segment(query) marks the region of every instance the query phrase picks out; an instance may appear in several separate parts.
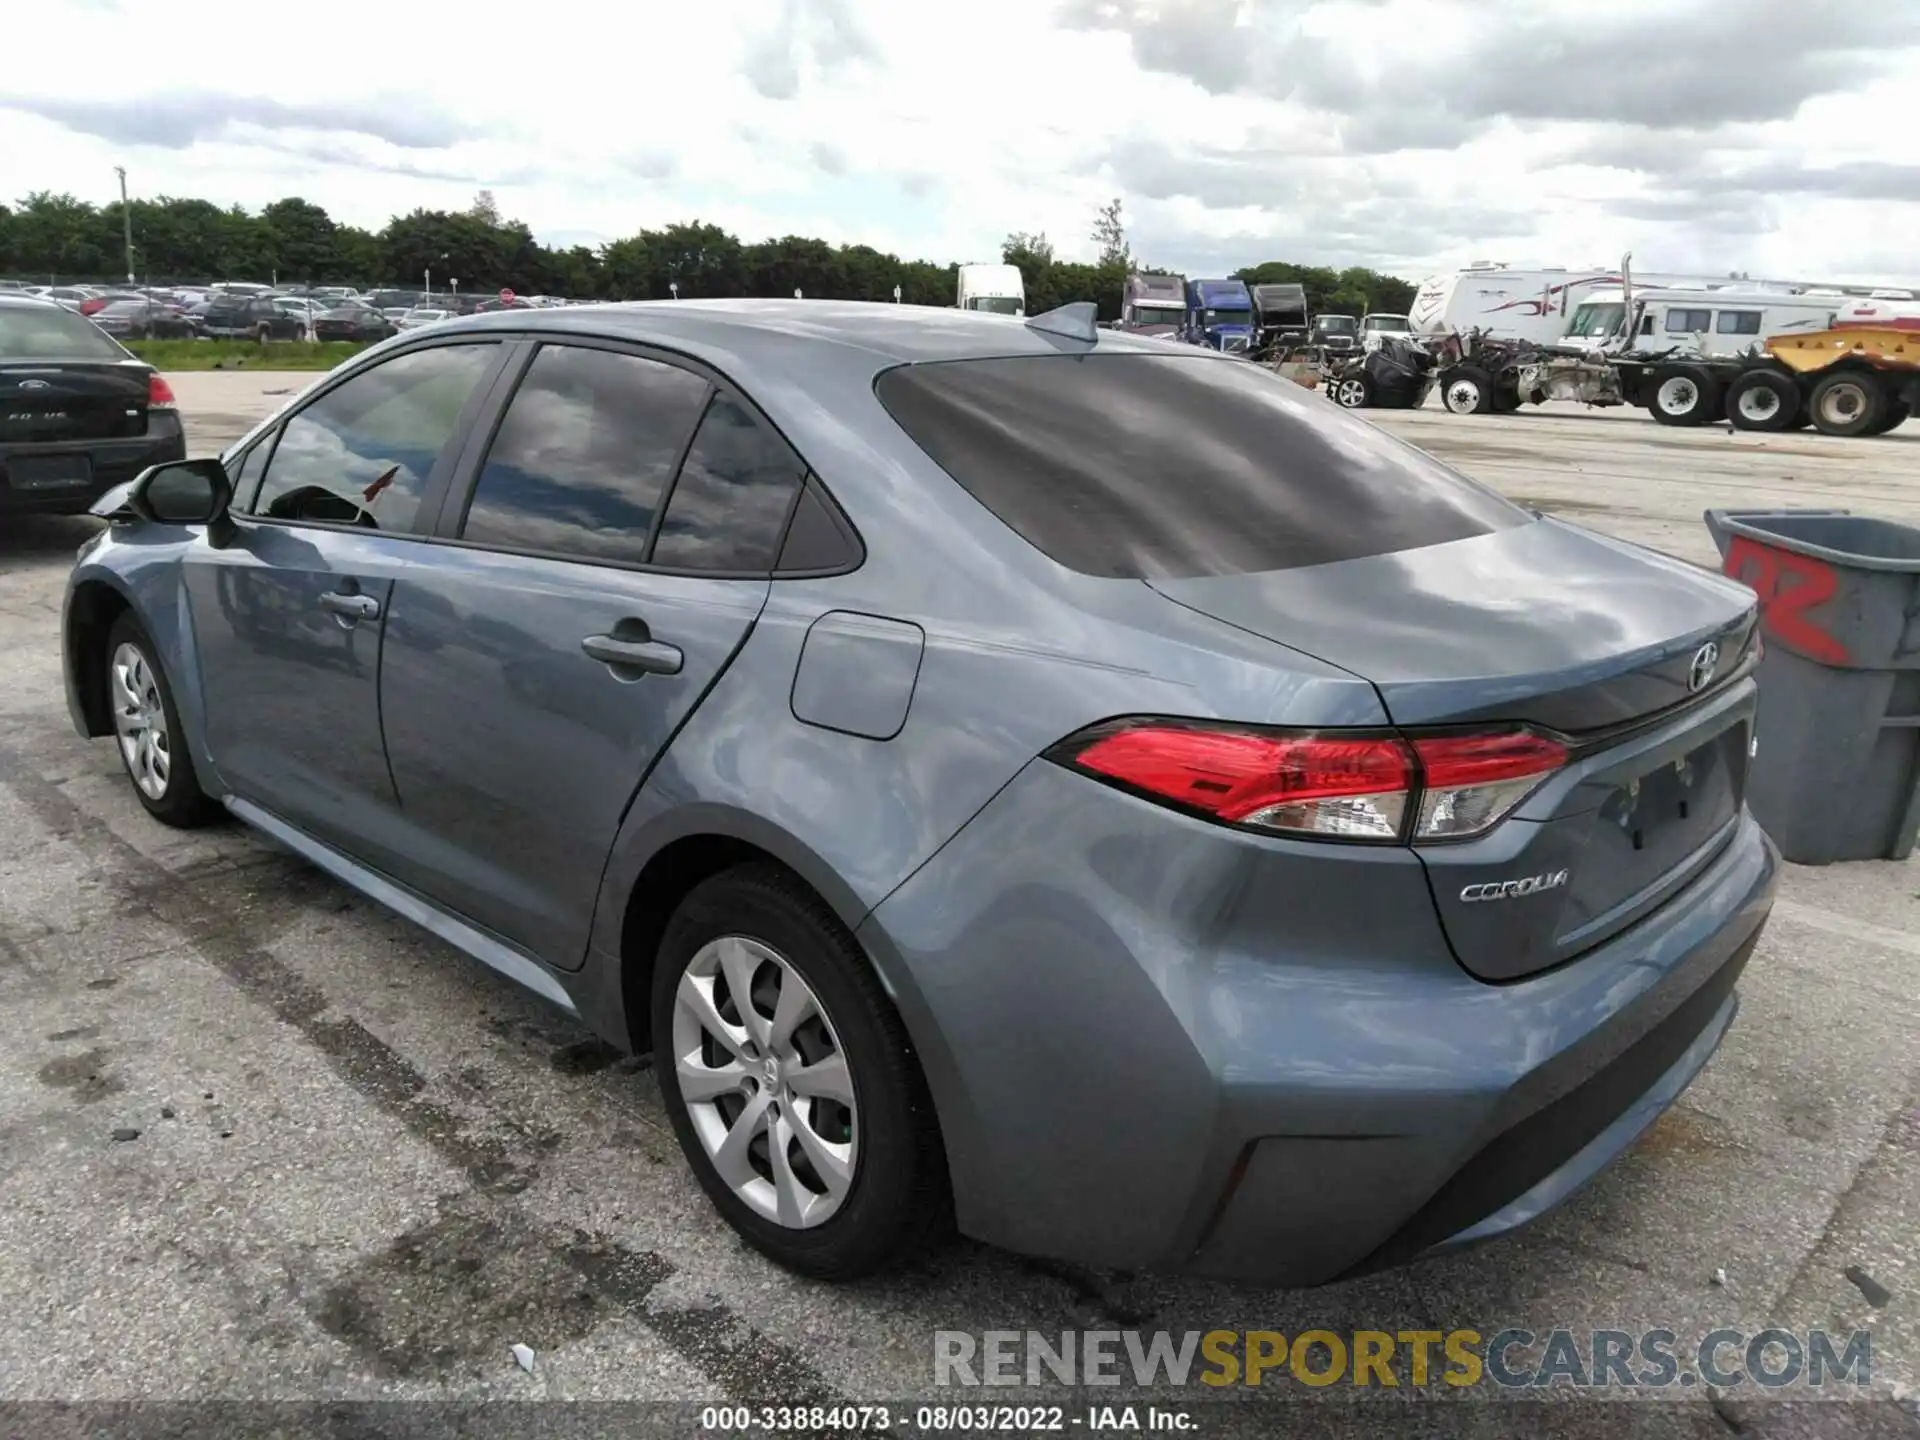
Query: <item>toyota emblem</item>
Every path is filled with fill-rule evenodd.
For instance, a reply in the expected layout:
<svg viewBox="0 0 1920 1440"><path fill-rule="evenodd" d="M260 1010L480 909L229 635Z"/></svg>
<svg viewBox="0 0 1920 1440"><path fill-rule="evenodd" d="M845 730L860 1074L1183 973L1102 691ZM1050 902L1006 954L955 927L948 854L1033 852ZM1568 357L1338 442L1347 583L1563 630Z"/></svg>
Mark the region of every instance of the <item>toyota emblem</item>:
<svg viewBox="0 0 1920 1440"><path fill-rule="evenodd" d="M1699 648L1693 657L1688 674L1688 693L1697 693L1706 688L1713 680L1718 664L1720 652L1717 643L1709 642Z"/></svg>

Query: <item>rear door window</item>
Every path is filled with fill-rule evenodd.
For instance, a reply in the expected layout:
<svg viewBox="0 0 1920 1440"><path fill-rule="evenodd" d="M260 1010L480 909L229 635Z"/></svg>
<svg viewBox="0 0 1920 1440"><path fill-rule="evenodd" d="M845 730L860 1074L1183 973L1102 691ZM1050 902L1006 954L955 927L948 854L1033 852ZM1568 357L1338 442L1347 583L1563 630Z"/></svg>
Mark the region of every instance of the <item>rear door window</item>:
<svg viewBox="0 0 1920 1440"><path fill-rule="evenodd" d="M476 482L460 538L482 544L581 559L636 564L644 562L660 502L701 413L710 388L704 378L658 360L618 352L563 345L543 346L510 402Z"/></svg>
<svg viewBox="0 0 1920 1440"><path fill-rule="evenodd" d="M1163 579L1269 571L1321 564L1435 545L1532 522L1532 516L1402 441L1259 366L1203 357L1094 354L945 361L898 367L880 376L875 393L892 416L929 455L1002 522L1055 562L1085 574L1110 578Z"/></svg>

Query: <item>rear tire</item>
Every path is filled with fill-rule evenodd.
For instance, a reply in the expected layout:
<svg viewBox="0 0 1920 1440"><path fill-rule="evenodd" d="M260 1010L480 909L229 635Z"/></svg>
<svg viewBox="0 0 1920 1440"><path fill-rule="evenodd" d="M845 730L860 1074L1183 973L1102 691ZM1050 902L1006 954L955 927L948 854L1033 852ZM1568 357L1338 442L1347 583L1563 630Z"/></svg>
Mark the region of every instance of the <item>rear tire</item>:
<svg viewBox="0 0 1920 1440"><path fill-rule="evenodd" d="M1484 414L1492 411L1493 380L1488 372L1476 366L1462 365L1453 367L1441 376L1442 403L1449 412L1457 414Z"/></svg>
<svg viewBox="0 0 1920 1440"><path fill-rule="evenodd" d="M1886 434L1896 429L1910 417L1911 409L1908 403L1902 400L1890 400L1882 417L1873 434Z"/></svg>
<svg viewBox="0 0 1920 1440"><path fill-rule="evenodd" d="M651 1013L656 1075L671 1123L694 1174L721 1215L752 1246L788 1269L824 1280L849 1280L890 1268L925 1247L951 1220L942 1138L929 1094L903 1025L851 933L817 897L776 864L762 863L727 870L695 887L670 919L654 964ZM845 1076L846 1103L829 1097L820 1083L799 1080L837 1059ZM809 1006L783 1039L778 1028L788 1000ZM732 977L740 977L749 999L737 998ZM826 1168L816 1168L811 1157L825 1153Z"/></svg>
<svg viewBox="0 0 1920 1440"><path fill-rule="evenodd" d="M1728 388L1725 401L1726 417L1735 429L1762 432L1781 432L1793 428L1802 411L1799 389L1791 377L1772 370L1756 369L1740 374Z"/></svg>
<svg viewBox="0 0 1920 1440"><path fill-rule="evenodd" d="M1852 437L1876 434L1888 407L1890 398L1878 377L1865 370L1847 370L1824 377L1814 385L1808 400L1807 409L1814 427L1823 434Z"/></svg>
<svg viewBox="0 0 1920 1440"><path fill-rule="evenodd" d="M1665 365L1656 369L1650 379L1651 389L1650 411L1658 422L1672 426L1700 426L1721 417L1720 384L1703 368L1690 365Z"/></svg>
<svg viewBox="0 0 1920 1440"><path fill-rule="evenodd" d="M116 748L136 797L151 816L170 827L186 829L203 827L223 817L225 811L201 790L173 697L154 644L130 611L122 613L110 628L106 646L104 681L115 725Z"/></svg>

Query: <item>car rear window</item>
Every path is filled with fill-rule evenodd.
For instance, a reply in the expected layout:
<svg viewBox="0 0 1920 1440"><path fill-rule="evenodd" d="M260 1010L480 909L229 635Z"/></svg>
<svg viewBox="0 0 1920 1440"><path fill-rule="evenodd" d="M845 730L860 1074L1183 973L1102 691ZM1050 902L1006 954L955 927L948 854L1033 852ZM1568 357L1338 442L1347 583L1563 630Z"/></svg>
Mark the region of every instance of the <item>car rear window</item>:
<svg viewBox="0 0 1920 1440"><path fill-rule="evenodd" d="M87 318L56 306L0 305L0 360L56 359L125 360L126 353Z"/></svg>
<svg viewBox="0 0 1920 1440"><path fill-rule="evenodd" d="M1056 562L1085 574L1109 578L1164 579L1281 570L1425 547L1527 523L1532 516L1387 433L1254 363L1197 357L1098 354L992 358L915 364L884 372L875 385L878 399L905 431L962 486L1019 535Z"/></svg>

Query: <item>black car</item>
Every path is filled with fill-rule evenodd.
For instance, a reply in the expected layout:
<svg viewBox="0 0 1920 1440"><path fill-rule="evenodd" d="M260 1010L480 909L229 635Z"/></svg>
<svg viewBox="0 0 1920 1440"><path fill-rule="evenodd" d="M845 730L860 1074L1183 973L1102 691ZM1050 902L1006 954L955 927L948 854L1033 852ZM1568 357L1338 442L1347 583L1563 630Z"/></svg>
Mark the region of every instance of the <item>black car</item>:
<svg viewBox="0 0 1920 1440"><path fill-rule="evenodd" d="M199 318L199 333L214 339L301 340L308 338L308 327L304 315L287 312L270 297L228 294L214 296Z"/></svg>
<svg viewBox="0 0 1920 1440"><path fill-rule="evenodd" d="M116 300L87 318L102 330L118 339L191 338L195 332L193 326L178 308L156 300L133 298Z"/></svg>
<svg viewBox="0 0 1920 1440"><path fill-rule="evenodd" d="M314 339L322 341L350 341L361 342L382 340L397 333L397 327L378 310L366 305L351 303L344 303L315 316L312 327Z"/></svg>
<svg viewBox="0 0 1920 1440"><path fill-rule="evenodd" d="M0 513L27 511L81 514L100 495L152 465L186 458L184 434L172 391L155 368L136 359L92 321L51 302L0 294Z"/></svg>

